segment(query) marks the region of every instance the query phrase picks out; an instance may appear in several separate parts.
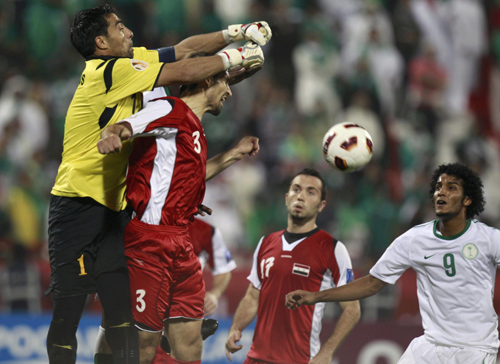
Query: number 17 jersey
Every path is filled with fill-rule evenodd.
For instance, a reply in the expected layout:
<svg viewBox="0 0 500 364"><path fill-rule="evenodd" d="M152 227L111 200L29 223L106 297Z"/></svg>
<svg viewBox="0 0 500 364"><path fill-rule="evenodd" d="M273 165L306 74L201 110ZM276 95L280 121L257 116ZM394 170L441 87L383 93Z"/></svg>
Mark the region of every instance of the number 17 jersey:
<svg viewBox="0 0 500 364"><path fill-rule="evenodd" d="M252 345L247 357L273 363L307 363L319 352L320 346L319 336L322 328L321 322L326 303L319 303L313 306L304 306L296 310L288 310L285 305L285 295L293 290L300 289L311 291L318 291L346 284L353 279L351 260L345 246L323 230L316 229L306 234L293 234L283 231L279 231L262 238L254 254L252 270L248 278L255 288L260 290L257 321Z"/></svg>

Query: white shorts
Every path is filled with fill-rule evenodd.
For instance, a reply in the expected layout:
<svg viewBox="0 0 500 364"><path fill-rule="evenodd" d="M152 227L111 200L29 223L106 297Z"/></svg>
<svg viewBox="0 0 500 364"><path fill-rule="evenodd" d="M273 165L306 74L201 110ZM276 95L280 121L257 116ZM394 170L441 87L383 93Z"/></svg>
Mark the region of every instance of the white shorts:
<svg viewBox="0 0 500 364"><path fill-rule="evenodd" d="M398 362L398 364L483 364L496 364L496 355L477 349L444 346L434 344L428 341L424 336L414 338L403 355Z"/></svg>

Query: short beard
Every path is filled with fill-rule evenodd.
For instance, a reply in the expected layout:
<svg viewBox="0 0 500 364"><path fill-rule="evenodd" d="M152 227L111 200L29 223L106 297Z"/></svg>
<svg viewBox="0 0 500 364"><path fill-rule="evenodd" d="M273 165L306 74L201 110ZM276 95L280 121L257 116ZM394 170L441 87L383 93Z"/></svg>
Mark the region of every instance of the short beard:
<svg viewBox="0 0 500 364"><path fill-rule="evenodd" d="M297 216L293 214L290 214L290 216L294 224L299 225L301 225L307 221L306 216Z"/></svg>
<svg viewBox="0 0 500 364"><path fill-rule="evenodd" d="M222 109L220 108L214 108L216 109L212 109L207 111L208 113L213 115L216 116L220 115Z"/></svg>
<svg viewBox="0 0 500 364"><path fill-rule="evenodd" d="M459 215L459 213L436 213L436 215L440 220L445 221L445 222L450 220Z"/></svg>

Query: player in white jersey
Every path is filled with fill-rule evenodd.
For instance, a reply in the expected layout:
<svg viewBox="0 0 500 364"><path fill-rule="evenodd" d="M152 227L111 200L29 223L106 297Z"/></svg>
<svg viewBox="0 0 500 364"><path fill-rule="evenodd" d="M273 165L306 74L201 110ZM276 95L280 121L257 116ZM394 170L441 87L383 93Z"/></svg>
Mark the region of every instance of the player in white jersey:
<svg viewBox="0 0 500 364"><path fill-rule="evenodd" d="M321 318L325 308L324 302L300 311L289 311L283 305L283 297L294 287L300 286L305 289L317 291L346 284L353 279L351 260L345 246L316 225L316 217L323 209L325 205L326 186L319 173L312 169L305 169L294 177L285 198L288 214L287 229L275 232L262 238L254 254L253 267L248 278L250 282L247 292L241 301L235 314L226 343L226 355L231 361L231 354L243 348L236 343L241 339L242 332L257 315L257 321L252 345L244 364L303 363L330 363L333 354L360 318L359 301L341 303L342 313L333 333L320 349Z"/></svg>
<svg viewBox="0 0 500 364"><path fill-rule="evenodd" d="M345 286L321 292L294 291L287 294L286 304L289 308L329 301L341 301L365 298L375 294L388 284L394 284L407 268L413 268L417 274L417 290L424 335L413 340L398 363L403 364L491 364L495 363L499 345L498 332L498 320L492 301L497 267L500 263L500 231L472 219L484 210L483 184L478 175L467 166L457 163L440 165L433 173L430 193L438 219L415 227L397 238L365 277Z"/></svg>

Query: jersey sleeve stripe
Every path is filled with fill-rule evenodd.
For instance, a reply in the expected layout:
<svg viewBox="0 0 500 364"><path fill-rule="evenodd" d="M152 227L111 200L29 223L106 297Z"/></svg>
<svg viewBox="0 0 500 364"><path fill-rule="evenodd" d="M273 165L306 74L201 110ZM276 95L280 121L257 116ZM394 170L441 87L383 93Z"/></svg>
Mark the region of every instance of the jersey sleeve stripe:
<svg viewBox="0 0 500 364"><path fill-rule="evenodd" d="M113 116L117 108L118 104L112 108L106 107L103 112L99 118L99 125L100 129L102 129L106 126Z"/></svg>
<svg viewBox="0 0 500 364"><path fill-rule="evenodd" d="M169 192L173 176L176 157L177 155L177 146L175 138L165 139L156 138L156 143L158 152L155 157L153 171L149 181L151 188L151 196L155 196L149 200L145 211L140 220L148 224L157 225L159 224L161 220L163 207L166 202L166 198ZM164 168L160 168L159 166L164 166Z"/></svg>
<svg viewBox="0 0 500 364"><path fill-rule="evenodd" d="M134 138L144 133L150 124L154 124L155 127L164 126L162 122L158 120L167 115L173 110L172 101L165 99L157 99L149 102L146 108L145 108L128 118L121 121L128 121L132 128L132 134Z"/></svg>
<svg viewBox="0 0 500 364"><path fill-rule="evenodd" d="M257 261L260 248L264 240L267 236L266 237L262 237L257 246L254 253L251 271L248 277L247 278L252 284L256 289L260 290L261 288L261 283L258 274Z"/></svg>
<svg viewBox="0 0 500 364"><path fill-rule="evenodd" d="M335 250L338 241L334 238L333 239L333 244Z"/></svg>
<svg viewBox="0 0 500 364"><path fill-rule="evenodd" d="M112 71L117 59L112 59L112 60L108 62L104 71L103 75L106 88L106 95L112 86Z"/></svg>
<svg viewBox="0 0 500 364"><path fill-rule="evenodd" d="M352 269L352 263L349 254L345 245L341 242L337 242L334 252L335 256L337 269L332 271L332 275L333 281L336 286L341 286L345 284L349 283L353 276Z"/></svg>
<svg viewBox="0 0 500 364"><path fill-rule="evenodd" d="M157 85L159 77L162 72L163 66L164 68L165 63L163 63L160 69L153 85L151 91L154 90L155 87L159 87Z"/></svg>
<svg viewBox="0 0 500 364"><path fill-rule="evenodd" d="M108 62L105 60L97 66L96 69L97 70L106 64Z"/></svg>

